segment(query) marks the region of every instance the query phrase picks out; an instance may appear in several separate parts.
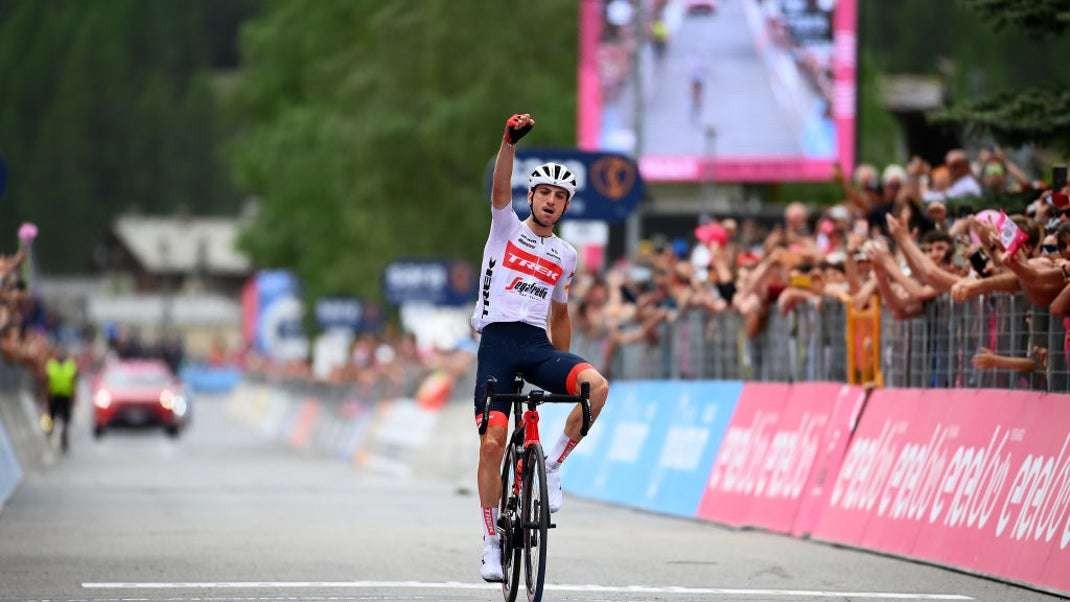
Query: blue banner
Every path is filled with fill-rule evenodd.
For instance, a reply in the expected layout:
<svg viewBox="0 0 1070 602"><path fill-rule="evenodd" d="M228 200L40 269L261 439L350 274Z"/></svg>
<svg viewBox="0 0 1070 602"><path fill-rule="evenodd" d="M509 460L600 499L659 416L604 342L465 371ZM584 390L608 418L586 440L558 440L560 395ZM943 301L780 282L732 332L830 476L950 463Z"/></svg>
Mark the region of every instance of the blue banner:
<svg viewBox="0 0 1070 602"><path fill-rule="evenodd" d="M548 162L564 163L577 177L577 190L564 219L598 220L613 223L624 221L635 209L645 195L645 187L636 162L627 156L614 153L589 152L574 150L525 148L517 150L511 182L514 209L522 220L530 214L527 197L529 175L536 166ZM489 191L493 168L493 159L487 177L487 190Z"/></svg>
<svg viewBox="0 0 1070 602"><path fill-rule="evenodd" d="M394 261L387 266L383 275L383 284L385 296L389 302L395 305L410 303L423 303L443 306L463 306L472 303L476 297L477 281L475 271L469 263L464 261L406 259Z"/></svg>
<svg viewBox="0 0 1070 602"><path fill-rule="evenodd" d="M336 329L345 329L355 331L360 329L364 315L364 305L359 299L352 297L321 297L315 302L314 314L319 326L325 330Z"/></svg>
<svg viewBox="0 0 1070 602"><path fill-rule="evenodd" d="M562 469L564 486L568 491L581 496L682 516L695 517L707 479L742 390L740 381L628 381L612 383L606 406L591 433L572 453ZM556 440L571 407L547 405L540 407L546 426L541 430L545 443Z"/></svg>
<svg viewBox="0 0 1070 602"><path fill-rule="evenodd" d="M255 342L257 350L271 358L288 360L305 358L308 350L308 342L302 327L303 305L299 297L299 287L296 277L290 272L283 270L261 271L256 278L257 309Z"/></svg>

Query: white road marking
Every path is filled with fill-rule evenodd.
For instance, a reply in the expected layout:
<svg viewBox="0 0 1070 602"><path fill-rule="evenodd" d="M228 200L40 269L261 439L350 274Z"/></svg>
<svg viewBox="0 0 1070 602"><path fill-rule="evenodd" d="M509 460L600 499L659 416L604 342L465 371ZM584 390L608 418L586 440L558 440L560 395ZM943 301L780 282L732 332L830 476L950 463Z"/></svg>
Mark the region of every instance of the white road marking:
<svg viewBox="0 0 1070 602"><path fill-rule="evenodd" d="M886 592L864 592L770 589L710 588L668 586L620 586L547 584L545 590L560 592L699 595L716 596L751 596L819 598L854 598L862 600L974 600L966 595ZM294 582L121 582L81 583L84 589L307 589L311 588L380 589L492 590L500 589L500 585L483 583L396 581L359 581L325 582Z"/></svg>

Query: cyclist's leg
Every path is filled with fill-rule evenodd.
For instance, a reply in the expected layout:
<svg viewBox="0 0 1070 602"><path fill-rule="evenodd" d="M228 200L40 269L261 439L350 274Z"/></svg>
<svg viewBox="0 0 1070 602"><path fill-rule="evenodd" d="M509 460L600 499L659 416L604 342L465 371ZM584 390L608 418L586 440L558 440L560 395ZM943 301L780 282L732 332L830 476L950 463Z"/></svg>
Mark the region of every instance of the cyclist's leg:
<svg viewBox="0 0 1070 602"><path fill-rule="evenodd" d="M71 419L73 400L73 396L62 396L59 400L61 404L59 410L59 414L63 424L60 435L61 448L65 453L69 445L69 428Z"/></svg>
<svg viewBox="0 0 1070 602"><path fill-rule="evenodd" d="M480 452L477 473L477 483L480 501L482 523L485 537L496 537L495 522L497 518L495 515L501 493L500 470L502 458L505 451L510 405L504 402L495 402L491 408L486 434L480 436ZM499 392L507 392L515 372L513 346L507 338L499 335L491 324L483 331L477 357L478 362L476 382L474 393L475 423L477 429L481 420L485 397L485 384L491 376L497 379Z"/></svg>
<svg viewBox="0 0 1070 602"><path fill-rule="evenodd" d="M581 384L587 382L590 388L590 401L592 420L596 419L604 406L608 393L608 382L597 370L578 355L558 350L547 341L544 345L540 345L538 352L531 353L529 364L525 366L525 375L532 384L552 393L578 395ZM578 404L569 415L561 440L552 449L547 461L552 465L559 465L581 439L582 411Z"/></svg>

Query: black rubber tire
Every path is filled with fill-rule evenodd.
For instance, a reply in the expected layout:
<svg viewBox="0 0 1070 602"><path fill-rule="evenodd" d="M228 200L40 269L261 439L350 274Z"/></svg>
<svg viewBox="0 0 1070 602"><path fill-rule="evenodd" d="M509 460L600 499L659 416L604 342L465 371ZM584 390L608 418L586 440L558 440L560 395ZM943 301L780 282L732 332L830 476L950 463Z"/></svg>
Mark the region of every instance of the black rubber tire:
<svg viewBox="0 0 1070 602"><path fill-rule="evenodd" d="M505 602L515 602L520 580L520 548L516 545L515 538L503 533L500 537L501 544L503 576L502 591ZM512 451L513 447L511 443L507 443L507 449L503 459L501 474L501 493L499 505L499 517L506 516L508 512L508 503L512 493L512 485L515 468L515 458Z"/></svg>
<svg viewBox="0 0 1070 602"><path fill-rule="evenodd" d="M168 425L164 428L167 434L170 438L177 438L181 433L181 428L175 425Z"/></svg>
<svg viewBox="0 0 1070 602"><path fill-rule="evenodd" d="M523 527L523 555L528 602L541 602L547 565L548 536L550 516L544 454L541 445L536 444L527 448L525 455L525 463L521 495L521 519Z"/></svg>
<svg viewBox="0 0 1070 602"><path fill-rule="evenodd" d="M103 435L105 431L105 427L102 425L95 425L93 429L93 435L95 439L100 439Z"/></svg>

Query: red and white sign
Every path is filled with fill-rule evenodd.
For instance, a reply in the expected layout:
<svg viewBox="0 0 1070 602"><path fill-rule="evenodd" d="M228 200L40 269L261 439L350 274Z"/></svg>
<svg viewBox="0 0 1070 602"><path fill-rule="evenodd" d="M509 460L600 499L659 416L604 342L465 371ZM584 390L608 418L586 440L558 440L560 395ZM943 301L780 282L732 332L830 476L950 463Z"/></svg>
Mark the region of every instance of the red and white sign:
<svg viewBox="0 0 1070 602"><path fill-rule="evenodd" d="M817 538L922 559L1070 593L1070 406L1064 396L1019 391L941 390L938 396L922 390L884 389L872 394L813 535Z"/></svg>
<svg viewBox="0 0 1070 602"><path fill-rule="evenodd" d="M563 268L558 264L523 250L516 246L511 241L507 241L503 264L509 269L532 276L553 287L563 274Z"/></svg>
<svg viewBox="0 0 1070 602"><path fill-rule="evenodd" d="M698 517L738 526L757 526L783 533L793 532L804 493L809 500L816 485L822 494L824 489L815 484L814 470L835 471L844 449L850 433L850 421L864 397L862 389L834 383L777 384L773 383L746 383L707 483L707 489L698 509ZM835 430L837 441L830 442L830 427L835 420L839 428ZM811 508L810 522L816 521Z"/></svg>

